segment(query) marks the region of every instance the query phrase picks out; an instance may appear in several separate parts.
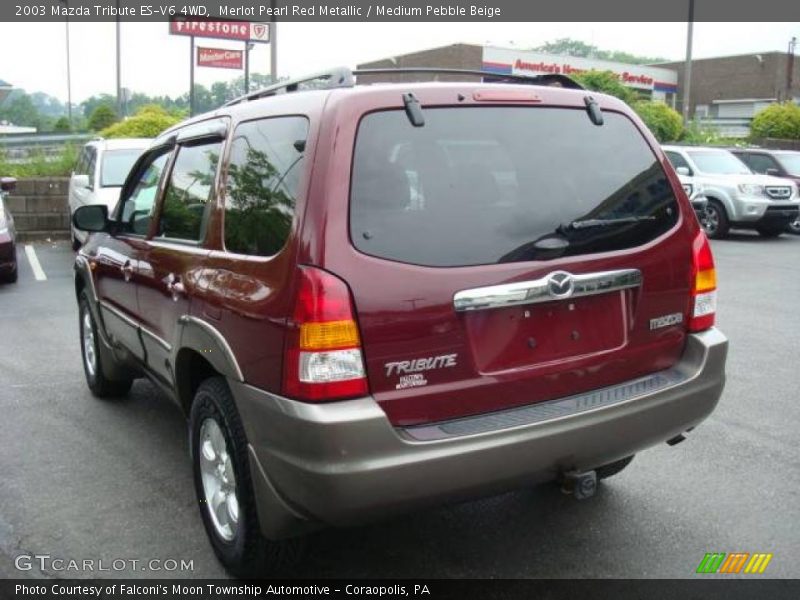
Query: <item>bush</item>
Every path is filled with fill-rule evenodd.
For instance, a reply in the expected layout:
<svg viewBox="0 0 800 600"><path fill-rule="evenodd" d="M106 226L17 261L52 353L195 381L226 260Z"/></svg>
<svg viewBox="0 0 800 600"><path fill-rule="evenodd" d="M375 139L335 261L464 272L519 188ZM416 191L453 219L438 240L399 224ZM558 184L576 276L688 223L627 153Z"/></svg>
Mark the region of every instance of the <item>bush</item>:
<svg viewBox="0 0 800 600"><path fill-rule="evenodd" d="M629 104L633 104L637 98L636 92L621 83L617 75L610 71L601 71L591 70L580 74L572 75L573 79L582 85L587 89L614 96L624 101Z"/></svg>
<svg viewBox="0 0 800 600"><path fill-rule="evenodd" d="M724 143L724 139L715 128L703 124L699 121L693 119L684 130L680 140L689 144L703 145L720 145Z"/></svg>
<svg viewBox="0 0 800 600"><path fill-rule="evenodd" d="M88 121L88 126L91 131L100 131L106 129L118 121L118 117L114 109L110 106L106 104L102 104L96 107L91 114Z"/></svg>
<svg viewBox="0 0 800 600"><path fill-rule="evenodd" d="M180 117L171 115L158 105L146 105L139 109L135 115L125 120L115 124L101 131L101 135L106 138L120 138L135 137L152 138L157 136L165 130L181 121Z"/></svg>
<svg viewBox="0 0 800 600"><path fill-rule="evenodd" d="M77 161L79 145L66 145L56 157L47 157L42 152L34 153L24 162L15 161L10 163L0 147L0 176L8 176L20 179L34 177L61 177L70 175Z"/></svg>
<svg viewBox="0 0 800 600"><path fill-rule="evenodd" d="M800 139L800 106L789 102L773 104L758 112L751 123L751 137L756 139L763 138L789 139L793 140Z"/></svg>
<svg viewBox="0 0 800 600"><path fill-rule="evenodd" d="M644 122L659 142L667 142L679 140L683 131L683 122L680 114L663 102L657 101L641 101L632 105L635 111Z"/></svg>

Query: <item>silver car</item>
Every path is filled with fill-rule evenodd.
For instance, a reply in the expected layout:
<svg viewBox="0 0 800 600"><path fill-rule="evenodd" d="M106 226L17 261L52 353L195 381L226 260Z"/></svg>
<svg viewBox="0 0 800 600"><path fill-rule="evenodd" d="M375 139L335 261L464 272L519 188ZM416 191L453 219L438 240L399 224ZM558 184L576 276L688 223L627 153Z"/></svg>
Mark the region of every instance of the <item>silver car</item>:
<svg viewBox="0 0 800 600"><path fill-rule="evenodd" d="M731 228L755 229L764 237L776 237L786 230L787 225L796 219L800 211L800 200L796 184L790 180L767 175L755 174L738 158L727 150L716 148L673 146L662 146L665 153L684 182L701 185L708 202L701 219L701 224L710 238L724 238Z"/></svg>
<svg viewBox="0 0 800 600"><path fill-rule="evenodd" d="M70 179L68 195L70 218L78 207L94 204L104 204L111 210L117 203L122 185L135 161L152 140L141 138L121 138L119 139L98 139L90 141L82 148L78 161ZM76 229L71 224L71 236L73 249L77 250L86 239L87 234Z"/></svg>

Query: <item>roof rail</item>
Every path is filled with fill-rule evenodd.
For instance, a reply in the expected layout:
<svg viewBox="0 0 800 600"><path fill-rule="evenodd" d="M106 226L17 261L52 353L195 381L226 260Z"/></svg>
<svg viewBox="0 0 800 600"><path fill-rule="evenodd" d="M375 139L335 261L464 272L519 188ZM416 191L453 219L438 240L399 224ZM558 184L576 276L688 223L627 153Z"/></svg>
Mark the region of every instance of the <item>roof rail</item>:
<svg viewBox="0 0 800 600"><path fill-rule="evenodd" d="M319 80L328 82L323 89L329 89L341 87L353 87L354 83L353 74L349 68L343 67L324 72L321 72L295 79L280 82L250 93L243 95L224 104L226 107L249 101L282 93L288 93L298 91L300 84L313 82Z"/></svg>
<svg viewBox="0 0 800 600"><path fill-rule="evenodd" d="M493 82L519 83L535 85L556 86L573 89L585 89L582 85L566 75L558 74L545 74L533 76L497 73L488 71L448 68L412 67L408 68L373 68L352 70L346 67L340 67L325 72L321 72L295 79L284 81L241 96L228 102L224 106L230 106L282 93L289 93L298 91L301 85L316 81L326 82L322 89L329 89L353 87L356 85L356 77L363 75L400 74L453 75L478 76L489 79Z"/></svg>

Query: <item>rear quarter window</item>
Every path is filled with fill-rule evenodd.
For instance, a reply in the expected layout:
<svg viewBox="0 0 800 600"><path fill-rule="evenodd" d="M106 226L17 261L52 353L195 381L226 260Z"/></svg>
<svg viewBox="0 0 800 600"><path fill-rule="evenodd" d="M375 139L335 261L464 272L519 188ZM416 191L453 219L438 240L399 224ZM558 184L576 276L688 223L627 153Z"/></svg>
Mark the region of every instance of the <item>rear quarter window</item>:
<svg viewBox="0 0 800 600"><path fill-rule="evenodd" d="M353 162L350 201L350 233L354 247L367 254L402 262L431 266L462 266L554 258L623 249L645 244L672 228L678 217L678 206L667 177L649 146L631 121L619 113L606 112L604 126L594 126L584 110L537 107L462 107L425 109L425 126L413 128L404 112L392 110L367 114L359 125Z"/></svg>

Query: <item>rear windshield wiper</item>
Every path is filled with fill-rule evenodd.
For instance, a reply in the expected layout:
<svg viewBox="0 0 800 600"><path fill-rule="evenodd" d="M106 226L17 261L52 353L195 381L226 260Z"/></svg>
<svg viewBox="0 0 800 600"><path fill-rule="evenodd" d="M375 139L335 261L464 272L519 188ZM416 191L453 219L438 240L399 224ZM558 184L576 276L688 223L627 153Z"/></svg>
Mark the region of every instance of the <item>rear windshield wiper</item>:
<svg viewBox="0 0 800 600"><path fill-rule="evenodd" d="M582 229L632 223L643 221L653 221L657 218L653 216L631 216L629 217L607 219L589 219L573 221L567 225L560 227L564 229Z"/></svg>

